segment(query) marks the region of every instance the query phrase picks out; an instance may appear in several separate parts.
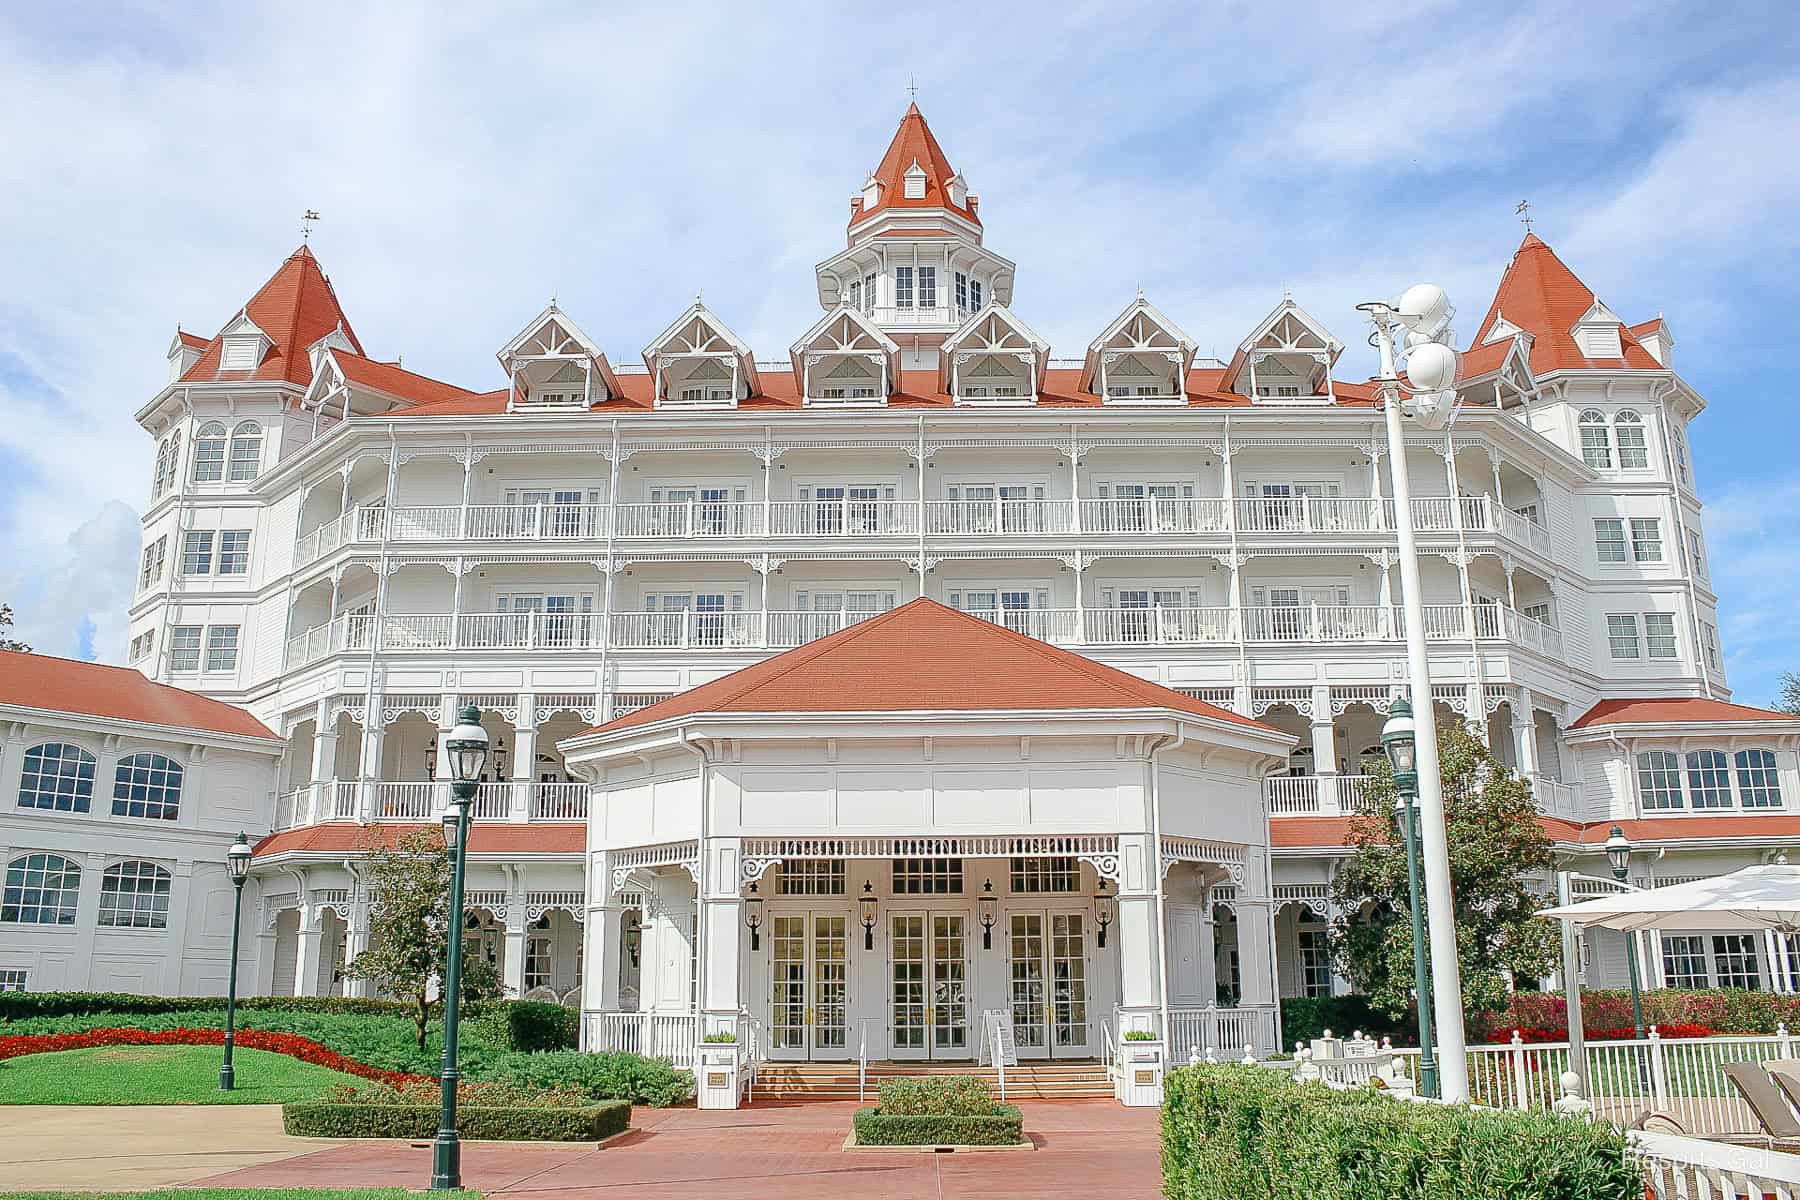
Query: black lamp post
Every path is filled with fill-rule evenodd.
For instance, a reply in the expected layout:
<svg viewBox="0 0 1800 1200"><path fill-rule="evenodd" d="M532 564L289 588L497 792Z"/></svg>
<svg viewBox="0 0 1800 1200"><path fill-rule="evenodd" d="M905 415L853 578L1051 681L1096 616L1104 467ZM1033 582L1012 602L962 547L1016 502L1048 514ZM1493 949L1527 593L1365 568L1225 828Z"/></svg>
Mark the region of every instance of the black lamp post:
<svg viewBox="0 0 1800 1200"><path fill-rule="evenodd" d="M1095 900L1095 917L1097 926L1096 947L1102 949L1106 948L1108 929L1115 919L1114 898L1108 891L1108 881L1102 878L1099 882Z"/></svg>
<svg viewBox="0 0 1800 1200"><path fill-rule="evenodd" d="M220 1073L220 1090L233 1090L235 1081L233 1059L236 993L242 906L241 899L253 852L244 833L240 832L236 840L228 849L226 855L226 867L234 887L234 907L230 963L228 973L228 996L227 1019L223 1045L224 1055Z"/></svg>
<svg viewBox="0 0 1800 1200"><path fill-rule="evenodd" d="M450 891L445 992L444 1043L441 1076L441 1120L434 1148L432 1190L460 1190L460 1143L456 1128L457 1059L464 882L470 809L490 748L488 737L479 722L479 710L471 704L459 712L459 724L447 735L446 746L453 776L452 798L443 815L445 844L452 854L453 866Z"/></svg>
<svg viewBox="0 0 1800 1200"><path fill-rule="evenodd" d="M1407 853L1416 997L1421 1052L1420 1061L1421 1091L1428 1096L1438 1095L1438 1070L1434 1053L1431 1010L1432 1006L1423 921L1417 801L1418 785L1416 734L1410 703L1401 697L1394 700L1380 738L1391 765L1397 796L1396 804Z"/></svg>
<svg viewBox="0 0 1800 1200"><path fill-rule="evenodd" d="M1604 847L1615 880L1623 885L1628 879L1630 860L1633 848L1620 826L1613 825ZM1632 1001L1635 1038L1642 1039L1645 1035L1641 996L1636 931L1626 932L1628 967Z"/></svg>

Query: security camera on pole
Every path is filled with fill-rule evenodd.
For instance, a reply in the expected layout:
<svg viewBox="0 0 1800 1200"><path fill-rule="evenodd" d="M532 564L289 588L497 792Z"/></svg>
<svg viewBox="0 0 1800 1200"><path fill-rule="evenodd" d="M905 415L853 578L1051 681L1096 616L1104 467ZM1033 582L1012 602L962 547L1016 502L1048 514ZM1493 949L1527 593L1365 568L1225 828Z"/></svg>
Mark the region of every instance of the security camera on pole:
<svg viewBox="0 0 1800 1200"><path fill-rule="evenodd" d="M1392 494L1402 579L1402 599L1416 744L1420 824L1442 1099L1465 1103L1469 1097L1463 1007L1436 726L1424 632L1423 606L1402 417L1424 429L1442 429L1454 407L1458 357L1450 345L1453 309L1443 289L1433 284L1415 284L1396 300L1368 302L1357 307L1369 315L1373 329L1370 340L1380 353L1379 387L1384 409ZM1396 373L1395 330L1404 331L1406 378L1404 386Z"/></svg>

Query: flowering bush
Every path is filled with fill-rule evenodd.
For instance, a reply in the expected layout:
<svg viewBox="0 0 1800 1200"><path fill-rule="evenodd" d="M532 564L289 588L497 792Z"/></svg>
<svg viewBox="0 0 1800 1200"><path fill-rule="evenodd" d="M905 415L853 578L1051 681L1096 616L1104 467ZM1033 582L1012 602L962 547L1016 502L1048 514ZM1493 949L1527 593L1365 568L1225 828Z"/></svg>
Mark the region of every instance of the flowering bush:
<svg viewBox="0 0 1800 1200"><path fill-rule="evenodd" d="M32 1054L109 1046L200 1045L223 1045L224 1030L182 1028L159 1030L120 1028L100 1028L81 1032L0 1036L0 1060ZM293 1034L247 1029L236 1031L233 1042L239 1047L273 1052L356 1076L386 1083L401 1084L428 1078L373 1067L344 1056L320 1044Z"/></svg>
<svg viewBox="0 0 1800 1200"><path fill-rule="evenodd" d="M1704 1025L1675 1023L1655 1026L1658 1035L1665 1039L1712 1037L1716 1031ZM1568 1030L1565 1026L1559 1029L1521 1028L1516 1030L1522 1042L1529 1044L1566 1042L1568 1038ZM1637 1036L1634 1028L1628 1025L1616 1028L1599 1028L1587 1027L1584 1021L1584 1038L1589 1041L1616 1041L1631 1040ZM1514 1030L1493 1030L1486 1035L1486 1042L1499 1044L1510 1043Z"/></svg>
<svg viewBox="0 0 1800 1200"><path fill-rule="evenodd" d="M1701 1026L1710 1031L1736 1034L1773 1033L1783 1024L1800 1033L1800 995L1736 989L1679 990L1653 988L1642 993L1645 1025L1656 1024L1666 1037L1673 1027ZM1565 1040L1568 1023L1566 1000L1560 993L1520 993L1513 994L1505 1010L1470 1015L1471 1035L1491 1040L1495 1032L1509 1036L1513 1028L1545 1030L1557 1035L1553 1040ZM1629 990L1610 989L1583 991L1583 1028L1590 1039L1602 1031L1629 1028L1633 1023Z"/></svg>

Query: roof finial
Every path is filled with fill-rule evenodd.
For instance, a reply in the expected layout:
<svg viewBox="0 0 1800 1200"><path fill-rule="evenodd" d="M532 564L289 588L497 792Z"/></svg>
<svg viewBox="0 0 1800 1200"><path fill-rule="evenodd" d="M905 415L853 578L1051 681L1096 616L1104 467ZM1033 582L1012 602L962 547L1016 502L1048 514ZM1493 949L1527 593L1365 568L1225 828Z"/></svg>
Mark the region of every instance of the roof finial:
<svg viewBox="0 0 1800 1200"><path fill-rule="evenodd" d="M918 90L916 84L916 76L909 75L909 83L907 88L911 102L915 104Z"/></svg>
<svg viewBox="0 0 1800 1200"><path fill-rule="evenodd" d="M309 242L310 234L313 224L321 219L318 210L309 208L304 211L302 224L303 244Z"/></svg>
<svg viewBox="0 0 1800 1200"><path fill-rule="evenodd" d="M699 307L703 305L703 291L697 288L695 296L695 306Z"/></svg>
<svg viewBox="0 0 1800 1200"><path fill-rule="evenodd" d="M1532 218L1530 214L1531 204L1530 200L1520 200L1515 209L1515 214L1519 216L1527 234L1531 233L1532 227Z"/></svg>

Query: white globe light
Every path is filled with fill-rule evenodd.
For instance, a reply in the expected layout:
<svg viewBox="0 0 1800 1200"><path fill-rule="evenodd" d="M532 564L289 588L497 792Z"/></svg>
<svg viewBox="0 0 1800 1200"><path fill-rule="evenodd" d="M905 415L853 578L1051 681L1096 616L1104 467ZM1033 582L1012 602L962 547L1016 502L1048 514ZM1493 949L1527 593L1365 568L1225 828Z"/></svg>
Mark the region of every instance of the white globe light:
<svg viewBox="0 0 1800 1200"><path fill-rule="evenodd" d="M1422 332L1428 337L1434 337L1447 326L1454 313L1446 294L1440 286L1428 283L1414 284L1405 290L1396 305L1396 315L1408 329Z"/></svg>
<svg viewBox="0 0 1800 1200"><path fill-rule="evenodd" d="M1457 356L1449 347L1436 343L1426 343L1412 349L1408 356L1405 371L1410 386L1417 392L1440 392L1448 390L1454 385L1458 369Z"/></svg>

